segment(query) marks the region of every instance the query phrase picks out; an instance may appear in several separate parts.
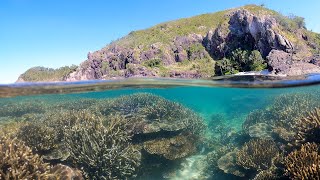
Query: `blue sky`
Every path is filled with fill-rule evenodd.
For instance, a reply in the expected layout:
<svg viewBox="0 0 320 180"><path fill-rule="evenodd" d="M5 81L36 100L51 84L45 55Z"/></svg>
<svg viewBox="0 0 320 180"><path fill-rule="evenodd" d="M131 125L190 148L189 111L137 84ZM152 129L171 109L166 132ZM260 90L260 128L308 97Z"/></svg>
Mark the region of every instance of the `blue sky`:
<svg viewBox="0 0 320 180"><path fill-rule="evenodd" d="M18 77L22 73L29 68L35 66L43 66L56 68L64 65L79 64L85 60L88 52L97 50L103 47L111 41L119 38L134 30L144 29L162 22L232 8L248 4L264 4L269 8L279 11L286 15L292 13L306 18L307 28L320 33L320 0L307 0L303 1L299 0L225 0L160 0L156 1L144 0L119 0L115 1L101 0L0 0L0 83L7 83L14 82Z"/></svg>

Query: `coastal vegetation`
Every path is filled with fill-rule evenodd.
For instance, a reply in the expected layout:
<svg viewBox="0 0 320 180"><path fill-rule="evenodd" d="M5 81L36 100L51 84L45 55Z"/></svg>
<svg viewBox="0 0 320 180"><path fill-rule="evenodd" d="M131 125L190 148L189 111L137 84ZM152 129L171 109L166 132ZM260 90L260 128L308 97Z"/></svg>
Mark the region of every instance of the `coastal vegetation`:
<svg viewBox="0 0 320 180"><path fill-rule="evenodd" d="M39 67L35 67L28 69L25 73L21 74L19 78L23 81L32 82L36 82L43 81L41 82L54 81L62 81L64 80L66 76L75 71L77 67L76 65L71 65L73 66L66 66L55 69L51 68Z"/></svg>

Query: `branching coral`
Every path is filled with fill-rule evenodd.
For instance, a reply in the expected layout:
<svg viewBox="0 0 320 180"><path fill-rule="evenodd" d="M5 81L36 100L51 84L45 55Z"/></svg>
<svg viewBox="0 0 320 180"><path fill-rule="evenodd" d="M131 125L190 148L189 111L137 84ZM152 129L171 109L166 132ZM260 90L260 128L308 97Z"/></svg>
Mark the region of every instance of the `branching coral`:
<svg viewBox="0 0 320 180"><path fill-rule="evenodd" d="M243 128L244 132L248 132L249 128L254 125L258 123L266 123L267 120L269 120L268 116L270 116L270 113L265 110L256 110L251 112L250 112L246 118L245 122L242 125L242 130Z"/></svg>
<svg viewBox="0 0 320 180"><path fill-rule="evenodd" d="M296 127L298 131L297 136L298 136L296 141L298 141L295 143L308 142L315 142L319 143L320 141L318 137L319 137L320 133L320 108L317 108L313 111L309 112L307 116L300 119L296 121L295 127Z"/></svg>
<svg viewBox="0 0 320 180"><path fill-rule="evenodd" d="M0 125L0 137L4 136L8 138L12 138L16 137L17 134L19 130L19 128L25 125L25 123L21 122L12 122L2 125Z"/></svg>
<svg viewBox="0 0 320 180"><path fill-rule="evenodd" d="M310 94L302 93L294 93L290 94L283 94L275 98L274 102L271 107L270 110L272 113L276 118L277 119L273 119L275 124L278 125L283 126L281 127L291 126L291 122L296 119L303 117L307 112L320 105L319 101L318 103L319 98L314 95Z"/></svg>
<svg viewBox="0 0 320 180"><path fill-rule="evenodd" d="M102 119L98 116L92 115L91 119L79 119L79 122L65 132L65 141L70 152L71 157L76 165L84 170L84 175L90 179L123 179L134 176L137 168L140 164L141 155L139 151L135 150L131 144L129 143L130 137L126 131L124 131L124 120L121 116L115 115L107 121L104 121L104 126L102 123Z"/></svg>
<svg viewBox="0 0 320 180"><path fill-rule="evenodd" d="M22 142L16 139L8 138L4 136L0 138L0 179L39 179L47 174L50 168L50 166L42 161L42 159L37 155L33 154L31 149L23 144Z"/></svg>
<svg viewBox="0 0 320 180"><path fill-rule="evenodd" d="M53 160L57 159L61 160L65 160L69 155L68 151L65 150L66 148L63 141L66 132L81 120L86 119L84 120L90 119L95 116L93 113L87 110L81 110L77 111L73 110L62 110L60 111L54 110L43 114L39 117L35 117L19 129L17 136L19 139L25 142L27 146L31 147L36 152L42 155L47 160Z"/></svg>
<svg viewBox="0 0 320 180"><path fill-rule="evenodd" d="M290 94L283 94L276 97L271 105L265 109L258 110L254 111L248 115L246 120L243 125L243 130L247 131L249 127L257 123L266 123L271 125L274 127L281 127L285 128L289 130L293 130L294 126L294 122L298 119L303 117L304 115L315 107L320 106L319 97L310 94L302 93L292 93Z"/></svg>
<svg viewBox="0 0 320 180"><path fill-rule="evenodd" d="M153 124L148 128L139 130L130 128L134 132L141 132L148 133L162 130L169 131L173 131L185 129L192 133L197 134L201 133L205 128L205 126L201 117L191 110L178 103L167 100L159 96L154 95L147 93L137 93L137 94L122 96L118 98L104 102L97 106L98 111L107 116L114 113L119 113L125 117L129 121L128 125L130 126L137 123L140 124L143 122L143 124ZM143 128L143 126L134 126L137 128Z"/></svg>
<svg viewBox="0 0 320 180"><path fill-rule="evenodd" d="M253 139L255 140L251 140L243 145L241 149L237 152L237 164L245 168L246 169L250 169L258 171L265 170L269 168L270 168L273 163L273 159L279 156L279 150L276 145L272 140L258 139Z"/></svg>
<svg viewBox="0 0 320 180"><path fill-rule="evenodd" d="M293 179L320 179L320 158L319 147L317 144L313 143L307 143L302 145L300 150L296 150L292 152L286 157L285 158L285 164L284 162L286 169L286 175L290 176Z"/></svg>
<svg viewBox="0 0 320 180"><path fill-rule="evenodd" d="M55 129L45 126L42 124L35 122L31 123L29 123L21 127L18 132L17 136L20 140L24 141L26 145L30 147L36 152L42 153L53 149L57 147L58 137L56 136Z"/></svg>

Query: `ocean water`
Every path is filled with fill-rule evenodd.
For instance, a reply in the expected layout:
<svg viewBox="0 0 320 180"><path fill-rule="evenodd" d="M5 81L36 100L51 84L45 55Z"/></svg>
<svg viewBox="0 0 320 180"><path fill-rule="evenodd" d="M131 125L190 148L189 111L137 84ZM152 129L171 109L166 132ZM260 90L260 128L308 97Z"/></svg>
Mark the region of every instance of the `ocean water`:
<svg viewBox="0 0 320 180"><path fill-rule="evenodd" d="M308 179L319 178L320 170L319 156L320 114L320 92L317 78L313 76L299 80L275 80L229 79L221 81L162 80L148 79L136 81L102 81L79 83L24 84L0 86L0 148L0 179L156 179L178 179L185 180L208 179Z"/></svg>

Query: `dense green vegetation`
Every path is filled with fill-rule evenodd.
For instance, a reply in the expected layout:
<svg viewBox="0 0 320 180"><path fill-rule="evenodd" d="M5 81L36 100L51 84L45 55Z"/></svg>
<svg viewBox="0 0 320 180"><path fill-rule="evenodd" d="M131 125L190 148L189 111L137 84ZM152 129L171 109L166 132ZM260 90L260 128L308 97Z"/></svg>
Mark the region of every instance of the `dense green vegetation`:
<svg viewBox="0 0 320 180"><path fill-rule="evenodd" d="M71 72L75 71L77 67L76 65L71 65L73 66L66 66L56 69L41 67L35 67L31 68L21 75L20 78L21 78L25 81L33 82L40 81L63 81L65 77L71 73Z"/></svg>
<svg viewBox="0 0 320 180"><path fill-rule="evenodd" d="M235 74L241 71L262 71L260 70L266 69L267 66L259 51L255 50L251 52L246 50L236 49L236 50L232 52L231 56L224 58L221 60L217 61L216 70L216 74L223 75Z"/></svg>

